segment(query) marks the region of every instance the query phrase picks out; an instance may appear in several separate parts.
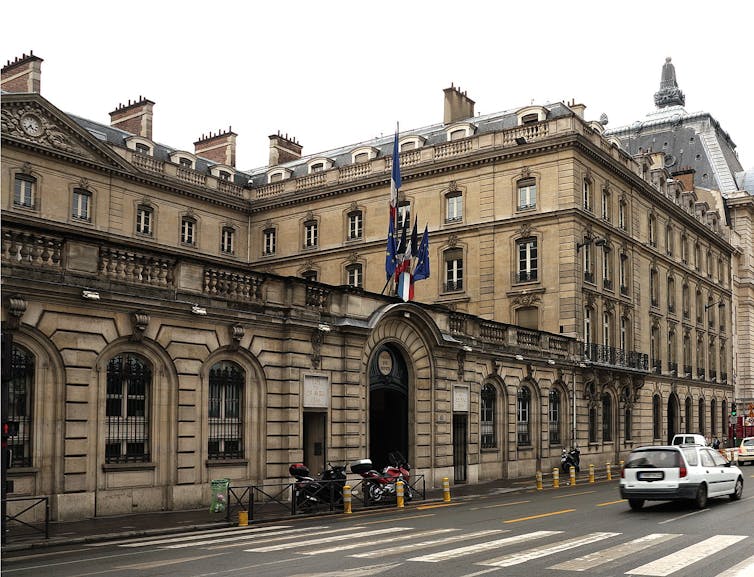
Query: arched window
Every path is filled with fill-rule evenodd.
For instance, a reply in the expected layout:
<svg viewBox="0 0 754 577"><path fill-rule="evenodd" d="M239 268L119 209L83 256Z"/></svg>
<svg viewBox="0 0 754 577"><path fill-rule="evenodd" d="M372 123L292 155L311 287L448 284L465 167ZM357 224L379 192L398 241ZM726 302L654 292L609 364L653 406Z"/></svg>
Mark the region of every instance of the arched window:
<svg viewBox="0 0 754 577"><path fill-rule="evenodd" d="M690 317L690 293L688 284L684 283L682 290L682 298L683 318L687 321Z"/></svg>
<svg viewBox="0 0 754 577"><path fill-rule="evenodd" d="M3 410L3 422L8 425L8 431L3 433L7 438L7 446L10 456L8 463L8 468L32 466L32 425L33 389L35 370L35 358L33 354L22 346L13 345L10 363L10 380L6 385L4 381L2 387L7 387L7 403ZM2 362L6 363L10 361L4 358Z"/></svg>
<svg viewBox="0 0 754 577"><path fill-rule="evenodd" d="M559 390L554 388L549 391L549 406L548 410L549 422L549 439L550 445L560 445L562 441L561 438L561 395Z"/></svg>
<svg viewBox="0 0 754 577"><path fill-rule="evenodd" d="M612 397L607 393L603 393L601 401L602 401L602 442L608 442L612 441L613 416L612 407Z"/></svg>
<svg viewBox="0 0 754 577"><path fill-rule="evenodd" d="M593 405L589 407L588 420L588 433L589 443L597 443L597 407Z"/></svg>
<svg viewBox="0 0 754 577"><path fill-rule="evenodd" d="M706 434L706 424L705 420L706 414L706 408L704 399L700 398L698 402L698 432L701 434Z"/></svg>
<svg viewBox="0 0 754 577"><path fill-rule="evenodd" d="M527 386L521 386L518 391L517 398L517 442L518 446L531 446L531 436L530 432L531 428L531 392Z"/></svg>
<svg viewBox="0 0 754 577"><path fill-rule="evenodd" d="M675 285L675 281L673 276L669 276L667 280L667 304L668 312L673 313L675 312L675 303L676 299L675 292L676 292Z"/></svg>
<svg viewBox="0 0 754 577"><path fill-rule="evenodd" d="M490 384L485 384L482 388L481 394L480 411L480 426L481 448L494 448L497 446L496 439L496 391L494 386Z"/></svg>
<svg viewBox="0 0 754 577"><path fill-rule="evenodd" d="M235 363L227 361L222 361L213 365L209 372L208 416L208 459L244 459L243 426L245 371Z"/></svg>
<svg viewBox="0 0 754 577"><path fill-rule="evenodd" d="M650 269L650 292L651 304L654 308L659 306L659 284L658 271L654 267Z"/></svg>
<svg viewBox="0 0 754 577"><path fill-rule="evenodd" d="M661 436L661 400L659 395L656 394L653 396L652 405L653 439L659 439Z"/></svg>
<svg viewBox="0 0 754 577"><path fill-rule="evenodd" d="M685 401L685 415L684 419L685 423L685 430L684 428L686 434L692 434L692 401L691 397L687 397Z"/></svg>
<svg viewBox="0 0 754 577"><path fill-rule="evenodd" d="M111 358L107 366L106 426L105 463L142 462L150 462L150 405L152 381L152 367L146 359L131 353L125 353Z"/></svg>
<svg viewBox="0 0 754 577"><path fill-rule="evenodd" d="M624 441L632 441L632 412L630 408L626 407L624 413Z"/></svg>

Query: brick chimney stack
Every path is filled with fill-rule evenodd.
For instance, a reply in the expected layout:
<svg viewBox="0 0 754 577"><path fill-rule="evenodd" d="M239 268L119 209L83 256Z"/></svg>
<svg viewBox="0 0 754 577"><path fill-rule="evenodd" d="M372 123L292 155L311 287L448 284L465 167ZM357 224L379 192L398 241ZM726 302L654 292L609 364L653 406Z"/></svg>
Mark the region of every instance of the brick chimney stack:
<svg viewBox="0 0 754 577"><path fill-rule="evenodd" d="M196 156L201 156L219 164L224 164L235 168L236 156L236 142L237 134L229 127L228 131L218 131L215 135L211 132L207 135L202 135L194 144Z"/></svg>
<svg viewBox="0 0 754 577"><path fill-rule="evenodd" d="M8 92L28 92L39 93L41 84L41 64L44 60L34 55L32 50L29 55L23 54L20 58L16 57L12 63L9 59L1 71L1 89Z"/></svg>
<svg viewBox="0 0 754 577"><path fill-rule="evenodd" d="M287 134L283 135L279 132L275 135L269 135L270 143L269 166L276 166L294 160L301 159L302 147L293 137L289 138Z"/></svg>
<svg viewBox="0 0 754 577"><path fill-rule="evenodd" d="M129 100L127 105L119 104L115 110L109 113L111 117L111 126L125 131L151 140L152 136L153 107L155 103L147 99L140 96L138 100L133 102Z"/></svg>
<svg viewBox="0 0 754 577"><path fill-rule="evenodd" d="M681 167L681 169L677 171L672 173L672 177L681 182L684 191L688 192L694 190L694 182L695 170L690 167Z"/></svg>
<svg viewBox="0 0 754 577"><path fill-rule="evenodd" d="M451 82L451 87L444 89L445 98L444 103L444 118L443 122L447 125L463 119L474 117L474 108L475 102L467 97L466 92L461 92L459 88L455 88Z"/></svg>

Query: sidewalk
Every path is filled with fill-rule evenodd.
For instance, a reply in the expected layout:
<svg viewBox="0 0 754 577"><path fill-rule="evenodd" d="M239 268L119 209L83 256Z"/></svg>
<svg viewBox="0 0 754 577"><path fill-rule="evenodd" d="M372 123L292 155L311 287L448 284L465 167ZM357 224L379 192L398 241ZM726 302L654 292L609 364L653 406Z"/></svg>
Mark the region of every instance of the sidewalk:
<svg viewBox="0 0 754 577"><path fill-rule="evenodd" d="M14 535L11 528L6 544L1 547L3 552L73 544L88 543L127 538L152 536L237 526L237 518L226 522L225 513L210 513L208 507L196 510L168 511L95 518L80 521L58 522L49 522L49 538L45 539L43 533L32 535ZM469 485L461 484L450 487L451 500L464 500L475 497L535 489L536 483L534 478L502 479L484 483ZM444 500L442 488L435 488L426 490L426 500L409 503L407 507ZM290 521L292 516L266 517L250 520L249 525L273 522ZM583 470L578 477L578 486L588 482L587 476ZM545 488L552 485L546 479ZM568 483L564 478L563 487ZM354 509L356 514L362 509ZM306 515L295 516L300 519Z"/></svg>

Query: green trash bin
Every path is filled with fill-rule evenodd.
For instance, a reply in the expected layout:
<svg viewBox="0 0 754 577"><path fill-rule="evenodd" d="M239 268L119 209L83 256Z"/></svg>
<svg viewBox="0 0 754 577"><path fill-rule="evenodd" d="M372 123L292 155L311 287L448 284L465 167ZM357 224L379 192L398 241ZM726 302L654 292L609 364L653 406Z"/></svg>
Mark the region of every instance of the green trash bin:
<svg viewBox="0 0 754 577"><path fill-rule="evenodd" d="M225 512L227 507L227 498L228 488L230 483L230 479L216 479L211 481L211 496L210 513L218 513Z"/></svg>

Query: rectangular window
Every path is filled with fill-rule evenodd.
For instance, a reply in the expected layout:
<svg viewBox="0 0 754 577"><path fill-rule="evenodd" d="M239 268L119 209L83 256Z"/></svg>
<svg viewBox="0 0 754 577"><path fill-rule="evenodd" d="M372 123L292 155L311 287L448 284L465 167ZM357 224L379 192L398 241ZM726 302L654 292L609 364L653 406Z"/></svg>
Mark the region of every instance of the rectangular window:
<svg viewBox="0 0 754 577"><path fill-rule="evenodd" d="M274 255L276 251L276 229L268 229L264 231L264 255Z"/></svg>
<svg viewBox="0 0 754 577"><path fill-rule="evenodd" d="M78 220L90 221L91 192L81 189L76 189L73 191L72 208L72 218Z"/></svg>
<svg viewBox="0 0 754 577"><path fill-rule="evenodd" d="M528 238L518 241L518 282L536 281L538 277L538 259L537 238Z"/></svg>
<svg viewBox="0 0 754 577"><path fill-rule="evenodd" d="M227 254L234 254L234 240L235 232L233 228L227 227L223 227L221 235L221 252Z"/></svg>
<svg viewBox="0 0 754 577"><path fill-rule="evenodd" d="M583 205L584 209L591 212L592 210L592 200L591 183L586 179L584 179L582 187L583 201Z"/></svg>
<svg viewBox="0 0 754 577"><path fill-rule="evenodd" d="M16 174L14 181L14 205L19 207L32 208L34 207L34 192L36 181L33 177L23 174Z"/></svg>
<svg viewBox="0 0 754 577"><path fill-rule="evenodd" d="M150 155L150 148L146 144L140 143L136 143L135 145L135 149L137 153L144 155Z"/></svg>
<svg viewBox="0 0 754 577"><path fill-rule="evenodd" d="M623 230L627 230L626 223L626 205L623 201L619 205L619 228Z"/></svg>
<svg viewBox="0 0 754 577"><path fill-rule="evenodd" d="M406 202L398 204L397 211L398 221L396 224L399 230L411 223L410 222L410 218L411 214L410 207L410 203Z"/></svg>
<svg viewBox="0 0 754 577"><path fill-rule="evenodd" d="M348 237L350 240L357 239L361 239L363 232L363 220L361 211L357 211L349 214L348 219Z"/></svg>
<svg viewBox="0 0 754 577"><path fill-rule="evenodd" d="M347 269L348 283L349 287L350 286L361 288L363 285L363 273L361 264L350 265Z"/></svg>
<svg viewBox="0 0 754 577"><path fill-rule="evenodd" d="M308 281L315 282L319 281L318 280L318 276L317 271L311 270L307 270L302 273L302 278L303 278Z"/></svg>
<svg viewBox="0 0 754 577"><path fill-rule="evenodd" d="M603 189L602 194L602 219L610 223L610 195L607 190Z"/></svg>
<svg viewBox="0 0 754 577"><path fill-rule="evenodd" d="M463 215L463 196L459 193L452 193L446 196L446 222L458 222L462 221Z"/></svg>
<svg viewBox="0 0 754 577"><path fill-rule="evenodd" d="M518 190L518 210L533 208L536 208L536 183L535 179L526 179L518 182L517 188Z"/></svg>
<svg viewBox="0 0 754 577"><path fill-rule="evenodd" d="M137 233L148 235L152 235L153 225L153 212L152 208L143 205L138 207L137 212L137 220L136 227Z"/></svg>
<svg viewBox="0 0 754 577"><path fill-rule="evenodd" d="M196 240L196 223L193 219L187 218L183 218L181 226L181 241L183 244L194 245Z"/></svg>
<svg viewBox="0 0 754 577"><path fill-rule="evenodd" d="M316 221L310 221L305 224L304 237L304 248L310 248L318 246L318 226Z"/></svg>
<svg viewBox="0 0 754 577"><path fill-rule="evenodd" d="M454 251L447 255L445 261L446 266L445 287L446 292L463 290L463 260L461 254Z"/></svg>
<svg viewBox="0 0 754 577"><path fill-rule="evenodd" d="M191 159L183 157L179 158L179 165L182 167L191 169L192 167L193 169L193 163Z"/></svg>

